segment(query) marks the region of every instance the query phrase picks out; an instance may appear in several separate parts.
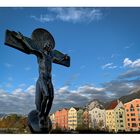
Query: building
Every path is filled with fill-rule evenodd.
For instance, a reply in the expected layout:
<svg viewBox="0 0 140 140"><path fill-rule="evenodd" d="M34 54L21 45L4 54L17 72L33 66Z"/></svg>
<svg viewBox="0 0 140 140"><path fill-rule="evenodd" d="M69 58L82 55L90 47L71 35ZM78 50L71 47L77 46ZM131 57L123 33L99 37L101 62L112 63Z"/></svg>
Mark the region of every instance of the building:
<svg viewBox="0 0 140 140"><path fill-rule="evenodd" d="M125 127L126 129L125 124L125 111L124 107L116 107L114 111L115 119L115 130L116 132L120 132L125 131Z"/></svg>
<svg viewBox="0 0 140 140"><path fill-rule="evenodd" d="M83 129L83 112L84 112L82 108L79 108L77 111L77 128L79 129Z"/></svg>
<svg viewBox="0 0 140 140"><path fill-rule="evenodd" d="M72 130L76 130L77 126L77 112L79 109L80 108L72 107L71 107L68 112L68 129Z"/></svg>
<svg viewBox="0 0 140 140"><path fill-rule="evenodd" d="M55 112L55 124L56 128L57 128L64 129L62 130L68 129L68 109L64 108Z"/></svg>
<svg viewBox="0 0 140 140"><path fill-rule="evenodd" d="M89 113L88 109L84 109L83 112L83 124L85 129L87 129L91 126L89 125L90 123Z"/></svg>
<svg viewBox="0 0 140 140"><path fill-rule="evenodd" d="M68 109L64 108L60 111L60 115L61 119L60 117L61 121L59 122L61 122L60 127L62 127L60 128L64 130L68 129Z"/></svg>
<svg viewBox="0 0 140 140"><path fill-rule="evenodd" d="M124 107L121 101L117 100L113 101L112 101L106 109L106 127L110 132L113 131L111 132L124 131L125 129L125 112Z"/></svg>
<svg viewBox="0 0 140 140"><path fill-rule="evenodd" d="M55 113L55 127L56 129L61 128L61 122L60 115L61 117L60 112L61 114L60 110L57 110Z"/></svg>
<svg viewBox="0 0 140 140"><path fill-rule="evenodd" d="M52 129L55 129L56 128L55 121L55 114L53 113L51 114L50 115L50 119L52 123Z"/></svg>
<svg viewBox="0 0 140 140"><path fill-rule="evenodd" d="M99 130L105 129L105 109L101 108L98 108L97 107L93 108L93 109L89 111L91 122L91 128L96 129L101 129Z"/></svg>
<svg viewBox="0 0 140 140"><path fill-rule="evenodd" d="M140 130L140 99L135 99L131 101L124 104L125 109L126 123L126 131L136 131Z"/></svg>

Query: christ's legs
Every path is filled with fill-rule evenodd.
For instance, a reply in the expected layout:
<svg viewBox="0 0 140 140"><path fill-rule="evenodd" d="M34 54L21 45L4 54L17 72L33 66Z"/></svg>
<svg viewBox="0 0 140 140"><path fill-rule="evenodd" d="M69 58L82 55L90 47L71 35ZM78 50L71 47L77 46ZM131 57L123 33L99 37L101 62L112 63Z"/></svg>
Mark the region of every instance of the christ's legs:
<svg viewBox="0 0 140 140"><path fill-rule="evenodd" d="M49 96L48 101L46 105L46 109L45 114L46 118L48 116L52 106L54 95L54 91L53 86L51 81L48 86L48 90Z"/></svg>
<svg viewBox="0 0 140 140"><path fill-rule="evenodd" d="M39 78L36 83L36 91L35 95L36 93L35 98L35 102L37 111L40 112L41 108L41 104L43 96L42 98L42 90L40 80Z"/></svg>

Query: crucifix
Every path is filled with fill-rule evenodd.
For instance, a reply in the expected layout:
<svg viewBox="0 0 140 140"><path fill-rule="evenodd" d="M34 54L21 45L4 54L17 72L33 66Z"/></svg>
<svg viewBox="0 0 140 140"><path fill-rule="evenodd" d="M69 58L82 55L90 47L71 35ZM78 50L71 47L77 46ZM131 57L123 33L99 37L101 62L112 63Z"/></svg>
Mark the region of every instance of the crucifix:
<svg viewBox="0 0 140 140"><path fill-rule="evenodd" d="M52 106L54 95L54 91L52 81L52 77L51 73L52 69L52 63L54 63L62 65L68 67L70 67L70 57L67 55L62 53L57 50L54 50L55 45L55 41L53 37L47 30L41 28L35 29L32 33L31 38L29 38L18 32L7 30L6 29L5 44L11 47L19 50L27 54L31 54L36 55L39 68L39 77L36 83L36 87L35 100L36 108L38 116L38 125L41 130L42 127L43 129L48 118L48 116Z"/></svg>

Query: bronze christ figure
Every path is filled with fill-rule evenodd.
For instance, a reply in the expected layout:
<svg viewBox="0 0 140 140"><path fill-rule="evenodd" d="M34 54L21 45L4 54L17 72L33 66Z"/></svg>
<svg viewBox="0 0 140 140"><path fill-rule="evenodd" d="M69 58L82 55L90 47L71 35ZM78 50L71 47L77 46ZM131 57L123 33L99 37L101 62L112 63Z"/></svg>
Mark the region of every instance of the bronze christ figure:
<svg viewBox="0 0 140 140"><path fill-rule="evenodd" d="M36 83L36 87L35 100L36 108L38 116L38 124L40 129L47 127L45 124L48 120L48 116L52 106L54 95L54 91L52 81L52 73L51 75L52 67L52 63L55 63L69 67L70 65L70 57L67 55L60 52L56 50L54 50L55 44L54 38L53 37L47 30L40 28L33 30L31 38L30 38L23 36L19 31L18 33L16 32L7 30L6 33L6 37L5 44L9 46L17 49L27 54L32 54L36 56L37 58L39 73L39 77Z"/></svg>

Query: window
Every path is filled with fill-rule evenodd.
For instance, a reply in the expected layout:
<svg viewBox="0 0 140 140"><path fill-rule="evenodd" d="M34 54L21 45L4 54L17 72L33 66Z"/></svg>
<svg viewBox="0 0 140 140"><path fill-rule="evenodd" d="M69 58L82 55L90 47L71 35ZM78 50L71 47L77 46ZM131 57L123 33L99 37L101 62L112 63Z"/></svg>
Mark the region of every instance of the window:
<svg viewBox="0 0 140 140"><path fill-rule="evenodd" d="M120 122L123 122L123 120L120 120Z"/></svg>
<svg viewBox="0 0 140 140"><path fill-rule="evenodd" d="M137 108L137 111L140 111L140 108Z"/></svg>
<svg viewBox="0 0 140 140"><path fill-rule="evenodd" d="M127 119L127 121L130 121L130 119Z"/></svg>
<svg viewBox="0 0 140 140"><path fill-rule="evenodd" d="M138 121L140 121L140 118L138 118Z"/></svg>
<svg viewBox="0 0 140 140"><path fill-rule="evenodd" d="M127 112L130 110L126 109L126 113Z"/></svg>
<svg viewBox="0 0 140 140"><path fill-rule="evenodd" d="M134 108L130 108L131 113L133 111L135 111Z"/></svg>
<svg viewBox="0 0 140 140"><path fill-rule="evenodd" d="M130 126L130 123L128 123L128 126Z"/></svg>
<svg viewBox="0 0 140 140"><path fill-rule="evenodd" d="M137 104L136 107L139 107L139 104Z"/></svg>
<svg viewBox="0 0 140 140"><path fill-rule="evenodd" d="M135 116L135 113L131 113L131 116Z"/></svg>
<svg viewBox="0 0 140 140"><path fill-rule="evenodd" d="M132 127L136 127L137 126L136 123L132 123Z"/></svg>
<svg viewBox="0 0 140 140"><path fill-rule="evenodd" d="M122 124L121 127L124 127Z"/></svg>
<svg viewBox="0 0 140 140"><path fill-rule="evenodd" d="M126 115L129 116L129 114Z"/></svg>
<svg viewBox="0 0 140 140"><path fill-rule="evenodd" d="M131 121L136 121L136 119L135 118L131 118Z"/></svg>
<svg viewBox="0 0 140 140"><path fill-rule="evenodd" d="M118 112L115 113L118 114Z"/></svg>
<svg viewBox="0 0 140 140"><path fill-rule="evenodd" d="M119 114L119 117L122 118L122 114Z"/></svg>
<svg viewBox="0 0 140 140"><path fill-rule="evenodd" d="M133 103L132 105L131 103L130 108L134 108Z"/></svg>

